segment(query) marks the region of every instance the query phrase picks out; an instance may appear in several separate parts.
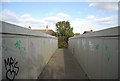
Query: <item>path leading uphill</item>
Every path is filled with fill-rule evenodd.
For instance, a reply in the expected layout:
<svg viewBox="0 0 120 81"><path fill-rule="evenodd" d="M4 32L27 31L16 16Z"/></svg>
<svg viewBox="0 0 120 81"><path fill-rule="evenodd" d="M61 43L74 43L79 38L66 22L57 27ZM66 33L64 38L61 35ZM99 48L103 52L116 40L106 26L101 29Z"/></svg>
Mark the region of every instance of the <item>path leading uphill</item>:
<svg viewBox="0 0 120 81"><path fill-rule="evenodd" d="M56 51L46 66L43 70L39 77L39 79L88 79L88 78L78 62L77 61L75 57L71 54L67 48L65 49L57 49Z"/></svg>

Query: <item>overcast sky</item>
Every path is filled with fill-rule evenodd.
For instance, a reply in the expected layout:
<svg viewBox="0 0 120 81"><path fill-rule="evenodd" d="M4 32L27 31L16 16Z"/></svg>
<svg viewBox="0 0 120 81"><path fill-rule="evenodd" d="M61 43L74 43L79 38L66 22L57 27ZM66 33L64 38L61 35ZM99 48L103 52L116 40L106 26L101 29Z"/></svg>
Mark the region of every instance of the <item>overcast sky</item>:
<svg viewBox="0 0 120 81"><path fill-rule="evenodd" d="M104 29L113 27L118 26L118 2L110 2L96 2L93 0L95 2L89 2L89 0L87 0L83 2L45 2L38 2L38 0L29 0L30 2L23 2L22 0L18 0L18 2L13 2L16 0L2 0L2 8L0 12L0 20L12 23L25 27L31 26L32 29L45 29L46 25L48 25L49 29L51 29L55 30L55 23L59 21L69 21L71 25L74 29L74 33L82 33L87 30L91 30L96 31ZM28 0L24 0L24 1L28 1ZM107 1L111 1L113 0L109 0Z"/></svg>

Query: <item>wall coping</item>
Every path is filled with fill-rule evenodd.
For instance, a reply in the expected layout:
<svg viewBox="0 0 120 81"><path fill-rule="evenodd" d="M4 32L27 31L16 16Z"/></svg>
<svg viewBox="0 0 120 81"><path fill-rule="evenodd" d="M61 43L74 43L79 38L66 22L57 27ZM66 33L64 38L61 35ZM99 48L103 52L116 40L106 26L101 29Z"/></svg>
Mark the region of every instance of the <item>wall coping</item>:
<svg viewBox="0 0 120 81"><path fill-rule="evenodd" d="M98 31L95 31L90 33L82 34L83 35L74 36L68 39L70 40L70 39L83 38L96 37L116 37L120 36L120 34L118 33L120 26L118 26L116 27L110 28Z"/></svg>
<svg viewBox="0 0 120 81"><path fill-rule="evenodd" d="M0 21L0 25L1 23L0 29L2 29L2 31L0 31L0 34L4 35L8 35L6 34L11 35L15 35L28 36L39 37L52 38L58 39L57 38L57 37L47 34L40 32L29 29L24 27L13 24L3 21Z"/></svg>

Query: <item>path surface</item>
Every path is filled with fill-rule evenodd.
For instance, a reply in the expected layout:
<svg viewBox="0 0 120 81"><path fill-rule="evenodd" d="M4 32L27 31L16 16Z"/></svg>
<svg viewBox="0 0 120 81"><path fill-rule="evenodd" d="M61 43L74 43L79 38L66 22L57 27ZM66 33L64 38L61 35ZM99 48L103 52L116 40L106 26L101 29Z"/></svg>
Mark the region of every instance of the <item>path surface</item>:
<svg viewBox="0 0 120 81"><path fill-rule="evenodd" d="M39 79L88 79L83 70L77 61L74 57L69 51L68 49L57 49L55 53L50 60L42 72L39 77Z"/></svg>

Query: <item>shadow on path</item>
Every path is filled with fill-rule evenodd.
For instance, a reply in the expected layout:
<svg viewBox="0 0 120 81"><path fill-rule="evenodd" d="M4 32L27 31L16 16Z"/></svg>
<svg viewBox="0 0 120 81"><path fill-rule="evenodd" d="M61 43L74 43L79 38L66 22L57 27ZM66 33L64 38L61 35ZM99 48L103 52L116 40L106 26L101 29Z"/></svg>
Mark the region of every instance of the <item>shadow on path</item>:
<svg viewBox="0 0 120 81"><path fill-rule="evenodd" d="M40 75L38 79L88 79L88 78L83 70L80 65L75 58L69 51L66 47L65 49L57 49L56 51L46 66Z"/></svg>

